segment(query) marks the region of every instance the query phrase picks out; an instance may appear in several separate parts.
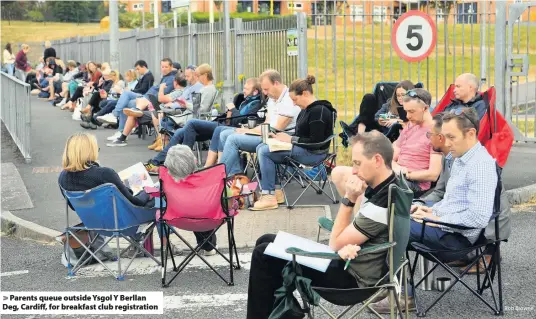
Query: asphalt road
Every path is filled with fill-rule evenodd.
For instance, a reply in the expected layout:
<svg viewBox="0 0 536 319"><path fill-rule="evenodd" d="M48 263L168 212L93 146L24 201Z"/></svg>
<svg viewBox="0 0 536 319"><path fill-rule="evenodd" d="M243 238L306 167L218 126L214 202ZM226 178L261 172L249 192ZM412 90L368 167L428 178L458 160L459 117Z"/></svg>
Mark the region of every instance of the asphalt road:
<svg viewBox="0 0 536 319"><path fill-rule="evenodd" d="M228 287L205 267L197 266L188 268L169 288L161 289L159 272L143 275L127 275L126 280L119 282L108 276L94 275L69 279L66 270L60 263L61 246L55 245L44 245L40 243L15 239L3 236L1 248L1 291L109 291L113 292L128 291L164 291L164 316L142 316L126 315L120 317L145 318L167 318L218 319L245 318L249 265L247 260L243 263L244 269L235 272L235 287ZM504 302L506 309L504 318L536 318L536 300L533 293L536 282L533 269L536 262L536 256L529 252L533 251L534 235L533 226L536 221L536 207L527 207L512 213L513 231L509 242L503 245L503 264ZM451 292L428 314L427 318L492 318L492 313L462 286L455 286ZM418 290L419 296L428 304L433 296L437 296L439 292L422 292ZM117 315L97 315L87 317L116 318ZM27 270L27 274L5 275L6 273ZM242 250L239 254L248 255L251 250ZM27 316L24 318L53 317L51 316ZM474 276L467 281L474 287ZM369 314L365 313L361 318L374 318ZM2 318L9 318L14 316L3 315ZM436 275L446 275L442 272ZM484 297L490 297L488 292ZM63 318L61 315L53 318Z"/></svg>

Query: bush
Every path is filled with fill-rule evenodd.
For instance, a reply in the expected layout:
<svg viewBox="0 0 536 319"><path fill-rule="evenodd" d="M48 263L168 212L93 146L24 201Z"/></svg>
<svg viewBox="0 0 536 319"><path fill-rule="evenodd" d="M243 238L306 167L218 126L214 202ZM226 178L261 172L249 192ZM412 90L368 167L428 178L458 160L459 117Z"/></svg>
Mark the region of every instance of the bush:
<svg viewBox="0 0 536 319"><path fill-rule="evenodd" d="M141 13L128 12L119 14L119 24L120 28L141 28L142 24L142 17ZM242 18L244 22L268 19L278 19L284 16L276 15L271 16L266 14L260 14L248 12L243 12L241 13L235 12L231 14L231 18ZM192 22L200 24L205 23L209 23L210 19L209 13L205 12L194 12L192 15ZM160 14L159 21L162 24L173 20L173 13ZM183 26L187 25L187 12L183 12L179 14L178 21L179 26ZM145 18L146 27L152 27L154 15L146 13ZM215 11L213 20L218 21L220 17L223 19L223 14ZM311 18L307 17L307 24L309 28L311 24Z"/></svg>
<svg viewBox="0 0 536 319"><path fill-rule="evenodd" d="M44 21L44 17L42 13L40 11L32 10L30 11L28 11L25 15L26 18L34 22L42 22Z"/></svg>

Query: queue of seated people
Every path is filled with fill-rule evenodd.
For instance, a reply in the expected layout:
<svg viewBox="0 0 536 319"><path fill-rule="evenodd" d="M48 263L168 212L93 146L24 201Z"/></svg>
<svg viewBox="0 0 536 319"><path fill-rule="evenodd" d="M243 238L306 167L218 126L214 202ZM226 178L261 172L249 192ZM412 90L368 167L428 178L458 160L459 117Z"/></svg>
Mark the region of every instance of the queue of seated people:
<svg viewBox="0 0 536 319"><path fill-rule="evenodd" d="M380 252L369 258L358 259L351 264L352 272L345 271L344 260L357 257L361 248L389 241L386 215L388 198L387 193L388 186L393 183L400 184L399 175L403 175L417 199L411 209L412 216L410 242L421 240L421 223L424 218L475 228L471 230L459 230L447 227L427 227L423 238L424 244L432 248L449 250L468 247L476 242L481 230L487 226L493 211L493 201L497 181L495 161L478 140L479 122L483 114L476 76L464 73L456 79L455 99L442 114L432 117L430 110L432 99L430 93L405 80L399 84L385 108L392 117L378 116L374 130L365 122L360 122L352 140L352 167L336 166L332 173L332 180L342 198L329 241L330 246L342 259L332 262L325 273L303 267L303 276L311 279L314 286L341 288L351 288L373 284L385 274L386 252ZM159 153L145 165L149 172L156 172L161 165L180 171L181 167L173 168L171 163L183 163L172 156L193 157L192 149L196 141L212 140L205 167L224 162L228 175L243 173L239 152L256 153L260 165L262 195L251 209L256 210L275 209L284 199L276 179L275 166L282 163L287 156L298 159L306 165L315 163L327 156L330 142L320 143L333 134L336 111L328 101L316 100L313 90L314 76L296 80L289 86L283 84L281 76L276 70L266 70L257 78L248 79L244 86L244 101L238 105L228 105L222 122L190 118L176 131ZM247 318L268 318L272 310L275 291L283 285L281 272L287 261L264 255L264 249L276 236L268 234L258 239L253 253L249 280ZM197 83L201 83L201 107L213 103L212 71L208 65L187 67L186 72L187 87L180 76L173 75L173 90L165 94L167 83L158 86L158 101L165 107L188 109L191 102L186 99L184 93ZM125 145L129 132L138 120L145 117L156 125L165 126L164 118L154 110L154 105L141 100L143 96L138 93L121 101L125 124L109 146ZM294 144L291 151L270 152L269 147L261 139L259 126L252 128L237 127L250 115L257 114L262 106L266 109L264 121L279 132L271 136L280 141ZM60 177L60 185L67 190L89 189L110 180L110 176L118 175L112 170L92 175L92 184L72 186L66 177L70 173L69 163L75 159L67 159L64 154L64 172ZM76 160L88 163L79 167L79 171L94 170L96 160L95 156ZM393 144L386 135L388 128L399 124L399 136ZM146 193L142 203L130 194L128 198L136 205L155 205ZM389 304L385 299L373 304L374 309L381 313L388 309ZM154 143L166 138L162 133ZM65 154L69 154L68 150L72 137L67 144ZM198 242L203 239L203 234L199 234ZM235 116L241 117L239 121L233 121ZM115 177L112 183L121 181ZM95 138L88 139L97 144ZM431 182L437 182L434 189Z"/></svg>

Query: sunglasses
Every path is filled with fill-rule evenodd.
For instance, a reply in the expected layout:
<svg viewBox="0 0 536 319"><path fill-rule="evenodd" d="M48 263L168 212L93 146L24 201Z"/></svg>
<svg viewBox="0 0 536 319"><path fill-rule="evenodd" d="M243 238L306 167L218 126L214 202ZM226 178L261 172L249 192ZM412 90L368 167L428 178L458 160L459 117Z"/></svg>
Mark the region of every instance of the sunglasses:
<svg viewBox="0 0 536 319"><path fill-rule="evenodd" d="M429 131L427 132L426 133L426 137L429 139L431 139L432 136L438 136L442 134L440 133L434 133Z"/></svg>
<svg viewBox="0 0 536 319"><path fill-rule="evenodd" d="M463 109L459 108L458 109L454 109L449 112L457 116L462 116L468 120L473 126L476 130L477 128L477 126L475 122L464 112L463 113Z"/></svg>
<svg viewBox="0 0 536 319"><path fill-rule="evenodd" d="M423 103L428 105L428 103L426 103L414 90L410 90L406 92L405 96L408 96L412 98L416 98L422 101Z"/></svg>

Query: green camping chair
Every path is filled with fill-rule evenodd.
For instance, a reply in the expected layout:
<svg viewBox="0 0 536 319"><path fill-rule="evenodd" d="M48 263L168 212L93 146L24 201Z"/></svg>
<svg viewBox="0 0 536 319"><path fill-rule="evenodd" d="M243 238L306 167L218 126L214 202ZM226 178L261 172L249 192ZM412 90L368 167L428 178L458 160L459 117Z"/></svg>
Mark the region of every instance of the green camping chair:
<svg viewBox="0 0 536 319"><path fill-rule="evenodd" d="M310 310L311 305L320 307L331 318L341 318L359 303L364 303L351 318L355 317L367 307L379 317L383 317L368 306L383 293L388 291L391 304L391 318L395 317L395 304L401 318L403 313L398 300L395 296L400 289L400 283L404 283L407 277L407 268L406 249L409 238L410 226L410 209L413 198L412 190L402 188L392 183L389 187L388 204L388 214L389 242L385 244L364 248L362 252L366 249L379 250L388 250L387 260L389 267L388 273L373 286L348 289L339 289L319 287L303 287L304 280L300 275L299 265L296 264L296 256L302 256L337 260L341 257L335 253L322 253L308 252L295 248L288 248L286 252L293 255L293 261L289 263L296 270L293 274L297 279L296 285L304 303L303 312L308 314L309 318L313 318L314 314ZM320 297L333 304L348 307L337 316L333 314L325 307L319 303ZM406 308L407 308L407 284L405 288ZM320 224L322 229L325 225L330 231L332 226ZM291 293L286 297L292 297ZM291 301L285 304L292 304ZM355 260L359 259L359 254ZM405 312L407 318L408 311Z"/></svg>

